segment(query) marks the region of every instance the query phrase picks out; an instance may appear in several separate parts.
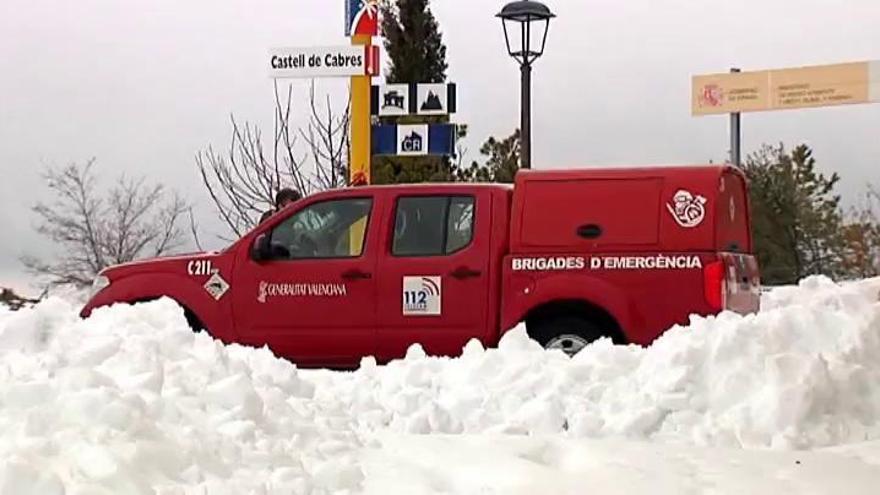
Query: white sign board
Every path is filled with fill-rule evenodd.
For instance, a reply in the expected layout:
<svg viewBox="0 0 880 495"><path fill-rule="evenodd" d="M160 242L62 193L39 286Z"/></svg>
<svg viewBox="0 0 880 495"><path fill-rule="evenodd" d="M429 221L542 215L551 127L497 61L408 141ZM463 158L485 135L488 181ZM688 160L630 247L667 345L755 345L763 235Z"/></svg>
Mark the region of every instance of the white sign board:
<svg viewBox="0 0 880 495"><path fill-rule="evenodd" d="M401 116L409 114L409 97L410 89L408 84L389 84L379 86L378 104L379 108L378 116Z"/></svg>
<svg viewBox="0 0 880 495"><path fill-rule="evenodd" d="M361 46L338 46L336 47L274 48L270 50L268 57L270 76L276 78L347 77L369 75L374 73L378 65L378 60L372 60L374 56L371 47Z"/></svg>
<svg viewBox="0 0 880 495"><path fill-rule="evenodd" d="M419 84L417 88L417 113L420 115L444 115L448 114L448 91L447 84Z"/></svg>
<svg viewBox="0 0 880 495"><path fill-rule="evenodd" d="M419 124L415 125L397 125L397 154L403 156L416 156L428 154L428 142L429 124Z"/></svg>

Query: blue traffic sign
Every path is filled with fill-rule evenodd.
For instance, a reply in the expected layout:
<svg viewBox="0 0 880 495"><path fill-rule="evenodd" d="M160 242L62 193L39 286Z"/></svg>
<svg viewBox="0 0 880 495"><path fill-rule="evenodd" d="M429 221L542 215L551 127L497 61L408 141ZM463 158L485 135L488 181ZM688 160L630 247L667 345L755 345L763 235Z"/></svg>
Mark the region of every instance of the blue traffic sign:
<svg viewBox="0 0 880 495"><path fill-rule="evenodd" d="M372 129L372 155L422 156L431 155L455 156L455 144L457 136L457 126L453 124L425 124L403 125L387 124L389 125L374 125Z"/></svg>

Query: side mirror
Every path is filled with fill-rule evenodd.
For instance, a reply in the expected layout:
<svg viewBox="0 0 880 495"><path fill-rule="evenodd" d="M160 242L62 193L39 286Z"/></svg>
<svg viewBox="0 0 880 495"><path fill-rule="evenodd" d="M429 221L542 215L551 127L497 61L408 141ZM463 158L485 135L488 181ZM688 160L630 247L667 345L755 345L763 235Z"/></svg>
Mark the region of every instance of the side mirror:
<svg viewBox="0 0 880 495"><path fill-rule="evenodd" d="M268 234L261 234L256 239L251 250L251 258L257 262L269 260L272 256L270 238Z"/></svg>

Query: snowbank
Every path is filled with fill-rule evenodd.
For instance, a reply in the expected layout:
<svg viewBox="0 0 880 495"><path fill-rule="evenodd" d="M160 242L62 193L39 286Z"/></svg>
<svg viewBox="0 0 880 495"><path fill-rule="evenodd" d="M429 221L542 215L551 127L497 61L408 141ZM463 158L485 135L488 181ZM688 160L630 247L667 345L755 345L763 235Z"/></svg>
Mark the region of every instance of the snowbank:
<svg viewBox="0 0 880 495"><path fill-rule="evenodd" d="M505 435L381 435L381 448L367 450L362 463L365 474L363 492L369 495L411 495L415 494L582 495L586 494L617 495L746 494L751 495L814 494L876 495L880 476L880 443L865 444L843 455L837 452L765 451L684 446L613 439L572 439L549 436L528 437Z"/></svg>
<svg viewBox="0 0 880 495"><path fill-rule="evenodd" d="M395 457L391 434L418 443L411 434L452 433L460 449L470 439L520 436L515 450L543 445L536 439L552 438L560 451L590 452L594 468L611 465L596 458L605 447L581 444L589 439L656 441L670 456L695 447L806 449L880 438L880 307L877 281L839 286L823 278L812 278L793 288L782 288L769 293L763 313L746 317L725 313L716 318L694 318L689 326L670 330L652 348L615 347L603 340L573 358L540 349L519 328L503 340L498 350L486 350L471 342L460 359L429 358L413 346L406 359L381 368L368 359L357 373L302 371L262 350L222 346L203 334L191 334L180 308L170 301L98 310L88 322L77 319L75 306L57 297L16 313L0 312L0 495L134 493L180 494L269 493L330 493L343 488L383 493L377 486L396 469L417 469L431 491L461 493L476 485L432 486L436 473L424 472L415 460ZM426 438L422 448L408 443L412 452L440 442ZM859 465L864 476L877 472ZM486 456L520 455L501 451ZM581 465L556 464L558 469ZM633 463L631 473L643 472Z"/></svg>
<svg viewBox="0 0 880 495"><path fill-rule="evenodd" d="M358 422L367 429L387 428L404 433L479 433L564 434L577 437L618 436L714 446L804 448L880 438L880 389L874 386L880 379L880 304L877 300L876 283L839 286L824 278L811 278L768 304L772 309L745 317L730 313L708 318L693 318L689 326L673 328L649 348L612 346L609 340L596 343L572 359L543 351L519 328L504 339L498 350L485 350L472 342L459 360L429 359L415 347L405 360L380 368L368 360L356 375L325 374L317 396L323 400L342 401L358 413Z"/></svg>
<svg viewBox="0 0 880 495"><path fill-rule="evenodd" d="M360 483L361 473L351 458L361 444L346 422L319 409L313 401L314 387L300 379L295 368L266 351L222 346L205 335L189 332L182 311L171 301L97 311L87 323L77 320L74 307L59 299L51 299L30 310L23 310L0 319L0 340L3 344L0 368L0 493L7 495L82 493L98 494L185 493L172 487L189 486L187 493L225 494L326 491Z"/></svg>

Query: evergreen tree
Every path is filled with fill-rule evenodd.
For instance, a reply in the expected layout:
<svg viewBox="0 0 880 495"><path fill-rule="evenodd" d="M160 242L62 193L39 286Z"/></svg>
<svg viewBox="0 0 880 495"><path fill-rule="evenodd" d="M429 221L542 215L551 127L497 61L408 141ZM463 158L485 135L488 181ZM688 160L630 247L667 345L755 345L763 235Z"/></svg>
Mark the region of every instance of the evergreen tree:
<svg viewBox="0 0 880 495"><path fill-rule="evenodd" d="M430 8L428 0L388 0L383 5L382 27L386 50L390 60L389 68L385 75L388 83L445 83L447 67L445 47L438 23ZM373 161L373 182L377 184L433 182L454 180L456 174L450 158L433 156L422 157L374 156ZM425 117L421 115L380 119L384 124L442 123L449 122L448 116Z"/></svg>
<svg viewBox="0 0 880 495"><path fill-rule="evenodd" d="M457 170L457 179L464 182L486 182L513 183L516 174L520 167L520 156L521 135L518 128L512 135L500 140L492 136L481 146L480 154L487 158L485 163L481 165L474 161L468 169Z"/></svg>
<svg viewBox="0 0 880 495"><path fill-rule="evenodd" d="M443 43L438 24L428 4L428 0L397 0L392 3L387 3L383 9L382 27L386 50L390 59L390 67L385 76L389 83L446 83L446 71L448 67L446 60L446 47Z"/></svg>
<svg viewBox="0 0 880 495"><path fill-rule="evenodd" d="M839 205L840 197L833 192L840 178L836 173L828 177L816 170L816 163L809 146L799 145L790 154L781 146L765 146L758 152L748 157L744 169L750 181L750 190L755 248L762 266L762 277L768 284L793 283L808 275L819 274L837 277L845 274L842 256L844 251L843 220Z"/></svg>

